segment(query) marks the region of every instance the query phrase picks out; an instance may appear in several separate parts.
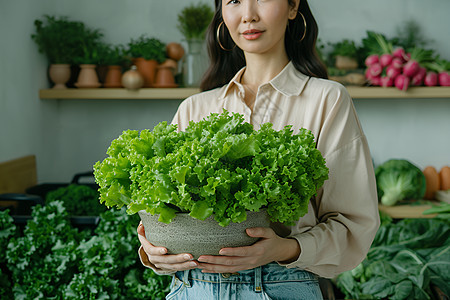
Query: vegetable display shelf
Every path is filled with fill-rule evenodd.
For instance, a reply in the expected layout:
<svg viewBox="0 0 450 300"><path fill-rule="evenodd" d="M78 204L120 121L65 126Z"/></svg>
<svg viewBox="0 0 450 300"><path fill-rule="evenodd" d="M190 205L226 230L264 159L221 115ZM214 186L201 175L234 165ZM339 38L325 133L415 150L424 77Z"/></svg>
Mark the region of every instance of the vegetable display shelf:
<svg viewBox="0 0 450 300"><path fill-rule="evenodd" d="M44 89L39 91L39 95L40 99L127 99L173 99L175 100L184 99L201 91L197 88L144 88L136 90L130 90L122 88L97 88L95 89ZM402 98L406 99L417 98L450 98L450 87L411 87L405 92L394 88L372 87L364 87L348 86L347 88L352 98L357 99L396 98Z"/></svg>
<svg viewBox="0 0 450 300"><path fill-rule="evenodd" d="M411 218L433 218L438 214L428 214L424 215L423 212L428 209L432 208L432 204L410 205L404 205L386 206L379 203L379 210L387 214L392 218L396 219ZM436 204L440 203L436 201Z"/></svg>

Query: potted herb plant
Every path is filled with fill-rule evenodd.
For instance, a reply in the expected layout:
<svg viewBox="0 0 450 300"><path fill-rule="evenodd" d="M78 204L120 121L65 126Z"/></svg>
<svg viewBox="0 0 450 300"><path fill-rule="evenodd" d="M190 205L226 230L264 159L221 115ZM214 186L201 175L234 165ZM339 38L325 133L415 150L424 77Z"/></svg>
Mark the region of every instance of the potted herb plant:
<svg viewBox="0 0 450 300"><path fill-rule="evenodd" d="M221 114L213 114L198 122L193 122L182 132L177 132L177 126L161 122L152 130L129 130L113 141L107 152L108 157L94 165L95 180L100 186L100 201L109 207L115 206L119 207L126 206L129 214L139 213L150 242L167 247L170 253L190 252L196 257L201 254L217 254L221 247L243 245L241 239L248 245L255 241L246 239L245 228L251 225L269 227L268 220L292 224L307 212L309 200L317 191L328 177L328 171L321 153L316 149L313 134L304 128L294 135L290 126L276 132L270 123L263 124L256 132L251 124L244 122L244 117L236 113L230 115L226 110Z"/></svg>
<svg viewBox="0 0 450 300"><path fill-rule="evenodd" d="M74 63L80 66L80 72L77 79L75 86L79 88L96 88L101 86L96 70L96 68L100 61L100 57L102 50L105 46L101 39L104 35L97 29L84 28L86 29L80 33L80 47L82 51L79 56L74 57Z"/></svg>
<svg viewBox="0 0 450 300"><path fill-rule="evenodd" d="M128 60L126 55L126 51L123 45L106 45L103 47L100 59L101 63L100 64L107 67L105 79L103 86L106 88L118 88L122 87L121 79L122 75L122 68L127 64Z"/></svg>
<svg viewBox="0 0 450 300"><path fill-rule="evenodd" d="M34 21L35 32L30 36L38 46L39 52L45 54L50 65L49 70L50 79L56 84L52 88L66 88L66 82L70 80L71 72L70 66L74 63L73 58L80 55L81 51L79 45L84 33L86 29L85 25L81 22L68 20L67 17L58 17L45 15L43 20L38 19Z"/></svg>
<svg viewBox="0 0 450 300"><path fill-rule="evenodd" d="M183 76L184 85L190 87L199 86L201 77L203 76L207 66L204 57L201 52L203 47L205 36L205 32L214 15L213 9L209 5L202 3L186 6L178 15L178 28L186 40L187 44L187 52L184 59Z"/></svg>
<svg viewBox="0 0 450 300"><path fill-rule="evenodd" d="M132 39L128 44L128 51L129 55L133 58L133 64L136 65L138 72L141 73L144 78L144 87L152 87L154 83L156 73L156 69L159 63L161 63L166 59L166 55L165 44L160 41L159 39L147 37L145 35L141 35L138 39Z"/></svg>
<svg viewBox="0 0 450 300"><path fill-rule="evenodd" d="M347 40L343 40L343 41L333 44L333 50L331 54L335 61L335 68L342 70L353 70L358 68L357 53L357 48L354 41Z"/></svg>

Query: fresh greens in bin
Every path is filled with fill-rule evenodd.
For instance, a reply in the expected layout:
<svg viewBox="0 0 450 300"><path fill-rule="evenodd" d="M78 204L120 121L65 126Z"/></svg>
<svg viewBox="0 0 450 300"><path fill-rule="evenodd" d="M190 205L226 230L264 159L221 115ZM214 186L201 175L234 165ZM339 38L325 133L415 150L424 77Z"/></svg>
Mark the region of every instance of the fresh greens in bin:
<svg viewBox="0 0 450 300"><path fill-rule="evenodd" d="M450 295L450 287L448 283L450 279L450 220L435 218L433 219L405 219L396 223L384 222L378 231L371 248L365 260L353 270L342 273L337 279L337 285L347 298L356 299L379 299L383 298L394 299L433 299L431 285L438 286L446 295Z"/></svg>
<svg viewBox="0 0 450 300"><path fill-rule="evenodd" d="M65 187L61 187L55 190L48 192L46 196L46 204L57 200L63 201L65 207L67 211L70 215L81 216L96 216L105 211L106 211L105 206L99 203L99 195L98 191L86 185L71 184Z"/></svg>
<svg viewBox="0 0 450 300"><path fill-rule="evenodd" d="M157 276L153 271L142 266L137 255L139 242L136 236L136 226L140 217L127 215L125 210L108 210L100 215L100 222L95 231L81 231L71 226L69 215L61 201L53 201L43 206L39 205L33 206L32 216L21 235L14 229L13 219L6 212L0 212L0 245L5 246L0 249L3 253L4 263L0 263L1 267L0 280L0 299L145 299L163 299L168 292L170 276Z"/></svg>

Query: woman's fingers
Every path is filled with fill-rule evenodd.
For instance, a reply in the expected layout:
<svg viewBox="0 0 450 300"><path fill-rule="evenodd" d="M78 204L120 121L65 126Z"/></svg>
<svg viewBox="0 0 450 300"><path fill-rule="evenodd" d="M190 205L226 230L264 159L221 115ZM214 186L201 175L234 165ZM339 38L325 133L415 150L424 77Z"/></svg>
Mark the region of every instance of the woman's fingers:
<svg viewBox="0 0 450 300"><path fill-rule="evenodd" d="M141 222L137 228L138 236L139 240L144 249L144 250L147 254L148 255L163 255L167 253L167 249L164 247L157 247L153 246L147 239L146 240L144 227Z"/></svg>
<svg viewBox="0 0 450 300"><path fill-rule="evenodd" d="M153 255L149 258L151 259L152 263L171 264L177 264L192 261L192 255L188 254L165 255L156 254L158 255Z"/></svg>
<svg viewBox="0 0 450 300"><path fill-rule="evenodd" d="M158 268L164 269L179 270L183 270L195 268L200 264L192 259L192 255L188 254L179 254L177 255L158 255L149 257L152 263Z"/></svg>
<svg viewBox="0 0 450 300"><path fill-rule="evenodd" d="M147 255L149 260L155 267L159 269L170 270L174 270L178 271L196 268L199 263L193 260L193 256L187 253L174 255L167 255L167 249L164 247L158 247L151 244L146 238L145 233L144 227L141 222L137 229L138 237L141 244L144 250Z"/></svg>

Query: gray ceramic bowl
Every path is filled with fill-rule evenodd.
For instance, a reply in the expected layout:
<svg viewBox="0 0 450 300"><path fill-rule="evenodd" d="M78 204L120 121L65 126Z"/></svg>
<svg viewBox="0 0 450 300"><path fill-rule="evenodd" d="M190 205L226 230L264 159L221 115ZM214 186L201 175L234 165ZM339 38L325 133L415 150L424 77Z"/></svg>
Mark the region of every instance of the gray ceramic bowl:
<svg viewBox="0 0 450 300"><path fill-rule="evenodd" d="M167 248L169 254L191 253L196 260L200 255L218 255L221 248L226 247L238 247L251 245L259 239L248 236L245 231L246 228L259 227L270 227L270 222L266 210L258 212L247 212L247 220L241 223L231 223L225 227L220 226L212 216L203 221L192 218L188 213L178 213L170 224L166 224L158 221L159 215L152 215L144 211L138 211L144 226L146 237L149 242L156 246L162 246Z"/></svg>

